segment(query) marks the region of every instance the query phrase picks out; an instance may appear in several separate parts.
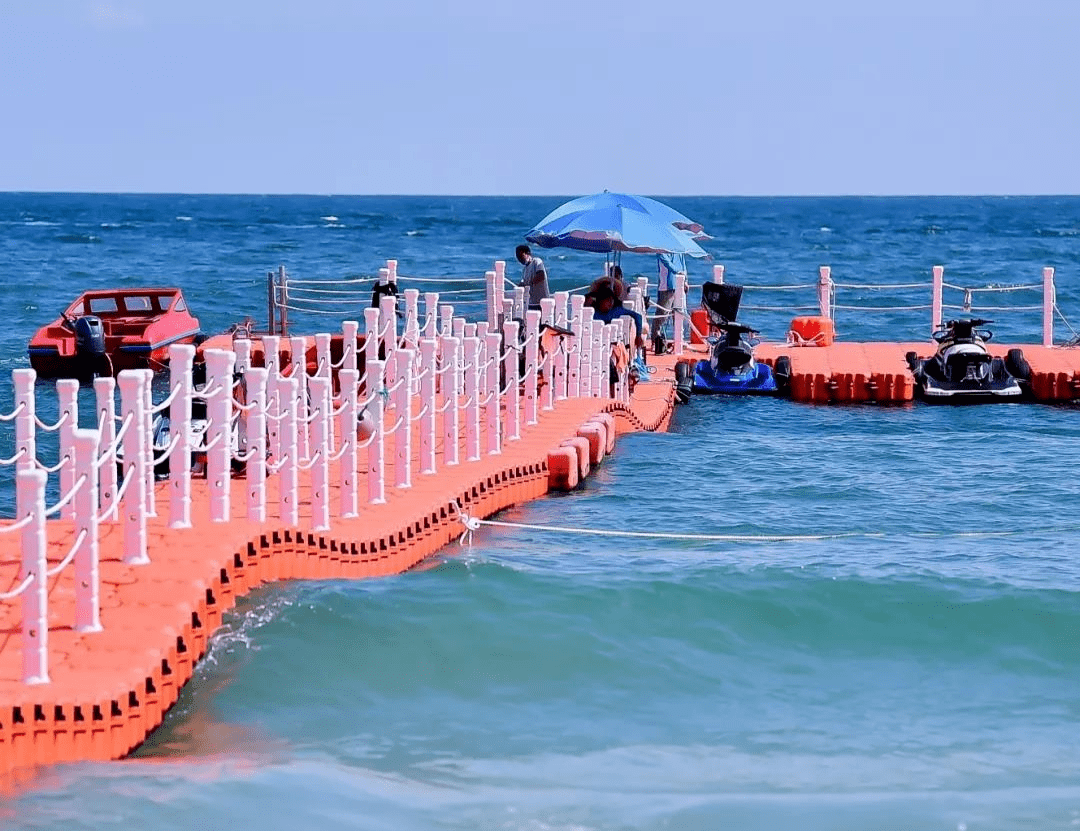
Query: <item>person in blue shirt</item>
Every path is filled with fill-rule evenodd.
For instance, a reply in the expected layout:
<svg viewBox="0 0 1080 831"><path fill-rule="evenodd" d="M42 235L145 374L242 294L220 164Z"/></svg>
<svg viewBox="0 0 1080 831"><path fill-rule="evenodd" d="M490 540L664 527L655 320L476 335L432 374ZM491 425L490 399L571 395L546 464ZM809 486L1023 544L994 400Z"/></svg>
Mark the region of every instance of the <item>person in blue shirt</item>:
<svg viewBox="0 0 1080 831"><path fill-rule="evenodd" d="M650 340L655 344L663 329L664 322L671 317L670 312L675 296L676 282L681 276L685 277L686 268L684 255L671 253L657 253L658 272L657 305L661 307L653 318L650 331Z"/></svg>
<svg viewBox="0 0 1080 831"><path fill-rule="evenodd" d="M594 312L594 320L599 320L605 323L610 323L621 317L629 317L634 321L635 329L635 347L640 349L643 345L643 326L641 316L636 312L623 306L617 297L611 283L607 281L599 281L586 296L586 305L590 305Z"/></svg>

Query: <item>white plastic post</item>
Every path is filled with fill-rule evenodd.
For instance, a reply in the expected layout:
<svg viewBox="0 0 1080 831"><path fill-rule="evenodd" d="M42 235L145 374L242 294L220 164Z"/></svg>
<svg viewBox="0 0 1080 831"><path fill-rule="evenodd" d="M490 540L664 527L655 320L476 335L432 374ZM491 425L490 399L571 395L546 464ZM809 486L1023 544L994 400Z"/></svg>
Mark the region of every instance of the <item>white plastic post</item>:
<svg viewBox="0 0 1080 831"><path fill-rule="evenodd" d="M279 411L284 414L281 423L280 434L281 468L279 472L279 519L289 527L295 527L299 524L298 505L298 467L299 463L297 438L299 415L297 403L297 395L298 379L291 377L280 379L277 389Z"/></svg>
<svg viewBox="0 0 1080 831"><path fill-rule="evenodd" d="M58 401L58 416L64 420L58 431L59 443L59 458L61 462L59 473L59 489L61 497L66 496L71 490L75 481L73 441L74 433L78 426L78 399L79 381L74 379L61 379L56 381L56 386ZM61 510L61 517L69 519L74 516L74 509L70 502Z"/></svg>
<svg viewBox="0 0 1080 831"><path fill-rule="evenodd" d="M495 317L490 320L492 330L498 330L506 316L506 299L505 292L506 282L505 278L506 262L502 260L497 260L494 264L494 272L495 276L494 285L494 303Z"/></svg>
<svg viewBox="0 0 1080 831"><path fill-rule="evenodd" d="M415 349L418 343L420 335L419 308L419 291L415 289L408 289L404 291L405 309L405 320L403 330L403 339L411 348Z"/></svg>
<svg viewBox="0 0 1080 831"><path fill-rule="evenodd" d="M486 336L485 365L486 384L485 399L486 430L487 436L486 446L488 455L499 455L502 451L502 439L501 416L502 398L500 380L501 361L500 356L501 335L496 332L489 332Z"/></svg>
<svg viewBox="0 0 1080 831"><path fill-rule="evenodd" d="M357 350L358 344L359 322L352 320L347 320L342 322L342 369L347 369L356 370L358 366Z"/></svg>
<svg viewBox="0 0 1080 831"><path fill-rule="evenodd" d="M94 379L94 387L100 444L100 448L109 448L114 445L116 434L115 407L115 379L111 377L99 377ZM118 516L116 500L117 486L117 465L114 458L107 462L98 469L99 499L103 509L102 516L103 521L115 522Z"/></svg>
<svg viewBox="0 0 1080 831"><path fill-rule="evenodd" d="M594 373L593 369L594 353L594 348L592 332L593 317L594 313L592 307L582 307L577 338L578 350L580 354L579 365L579 395L583 397L590 397L594 395Z"/></svg>
<svg viewBox="0 0 1080 831"><path fill-rule="evenodd" d="M395 486L399 488L408 488L412 486L411 477L412 453L412 406L413 362L415 354L412 349L399 349L396 354L398 386L394 395L395 421L397 425L395 432Z"/></svg>
<svg viewBox="0 0 1080 831"><path fill-rule="evenodd" d="M459 453L460 397L463 383L462 360L462 342L458 337L444 336L443 343L445 370L443 377L443 438L444 442L443 461L445 466L457 465L459 461Z"/></svg>
<svg viewBox="0 0 1080 831"><path fill-rule="evenodd" d="M681 356L684 350L685 338L687 299L685 281L677 278L675 282L675 292L672 304L672 319L674 338L674 352L675 356Z"/></svg>
<svg viewBox="0 0 1080 831"><path fill-rule="evenodd" d="M385 404L383 392L384 363L376 359L367 365L366 373L369 402L367 406L372 414L375 425L375 432L367 451L369 503L374 504L385 504Z"/></svg>
<svg viewBox="0 0 1080 831"><path fill-rule="evenodd" d="M327 389L332 400L332 380L333 374L331 354L331 348L332 336L328 333L317 333L315 337L317 364L316 374L328 381ZM328 420L327 442L332 451L336 446L336 432L333 417Z"/></svg>
<svg viewBox="0 0 1080 831"><path fill-rule="evenodd" d="M318 375L310 379L310 389L313 405L311 488L312 531L324 531L330 529L329 512L329 466L330 444L329 430L330 418L330 380Z"/></svg>
<svg viewBox="0 0 1080 831"><path fill-rule="evenodd" d="M574 295L571 299L571 310L569 328L574 332L568 357L567 394L568 398L578 398L581 394L581 363L584 341L582 325L582 318L584 306L584 295Z"/></svg>
<svg viewBox="0 0 1080 831"><path fill-rule="evenodd" d="M435 450L437 405L436 398L436 354L438 343L434 338L423 338L420 343L420 367L422 375L420 383L420 396L423 415L421 419L420 444L420 474L434 474L436 470Z"/></svg>
<svg viewBox="0 0 1080 831"><path fill-rule="evenodd" d="M525 317L525 357L526 355L524 382L525 392L525 415L526 425L534 425L538 423L538 405L537 394L539 347L538 343L541 312L536 310L528 310Z"/></svg>
<svg viewBox="0 0 1080 831"><path fill-rule="evenodd" d="M940 265L935 265L932 269L932 276L933 274L931 336L942 328L943 306L943 276L944 268Z"/></svg>
<svg viewBox="0 0 1080 831"><path fill-rule="evenodd" d="M47 545L45 507L45 489L48 475L42 470L21 470L16 474L17 482L16 497L18 520L33 516L32 521L23 528L21 537L22 563L20 582L32 576L34 580L23 593L22 609L23 613L22 626L23 682L27 684L49 683L48 668L47 560Z"/></svg>
<svg viewBox="0 0 1080 831"><path fill-rule="evenodd" d="M74 437L75 465L77 480L85 478L82 488L74 499L75 529L77 536L82 533L82 541L77 548L74 558L76 606L75 630L81 632L101 631L99 616L99 579L98 494L98 469L96 463L99 447L99 434L97 430L78 429Z"/></svg>
<svg viewBox="0 0 1080 831"><path fill-rule="evenodd" d="M594 320L593 326L594 338L597 348L595 357L596 385L598 397L607 398L611 396L610 376L611 344L607 325L602 321Z"/></svg>
<svg viewBox="0 0 1080 831"><path fill-rule="evenodd" d="M380 324L385 331L381 341L384 358L386 383L392 385L395 379L396 363L394 356L398 346L396 302L394 297L384 296L380 298Z"/></svg>
<svg viewBox="0 0 1080 831"><path fill-rule="evenodd" d="M465 330L466 322L463 317L454 317L452 323L452 335L460 340L463 340L465 336Z"/></svg>
<svg viewBox="0 0 1080 831"><path fill-rule="evenodd" d="M196 351L193 345L172 345L170 349L170 389L179 389L169 408L170 443L176 442L169 460L170 527L176 529L191 528L191 454L190 429L192 417L192 369Z"/></svg>
<svg viewBox="0 0 1080 831"><path fill-rule="evenodd" d="M310 459L309 432L308 417L312 408L309 405L307 364L306 359L306 341L304 337L291 337L289 341L290 345L290 355L291 377L297 380L295 405L297 413L297 433L296 438L299 456L297 460L305 462Z"/></svg>
<svg viewBox="0 0 1080 831"><path fill-rule="evenodd" d="M513 316L520 320L524 318L526 312L525 291L524 287L515 287L512 292L513 302Z"/></svg>
<svg viewBox="0 0 1080 831"><path fill-rule="evenodd" d="M542 324L555 325L556 305L555 299L551 298L543 298L540 303L541 321Z"/></svg>
<svg viewBox="0 0 1080 831"><path fill-rule="evenodd" d="M1043 338L1042 343L1044 347L1053 347L1053 318L1056 301L1056 294L1054 278L1055 272L1054 267L1044 267L1042 272L1043 282Z"/></svg>
<svg viewBox="0 0 1080 831"><path fill-rule="evenodd" d="M246 372L251 366L251 351L252 345L251 341L245 338L234 339L232 344L236 359L235 364L237 372L242 373ZM170 346L170 356L172 348Z"/></svg>
<svg viewBox="0 0 1080 831"><path fill-rule="evenodd" d="M381 313L379 308L366 308L364 312L365 322L365 338L364 342L365 370L370 375L370 366L379 360L379 349L380 343L379 332L381 324Z"/></svg>
<svg viewBox="0 0 1080 831"><path fill-rule="evenodd" d="M232 421L233 399L232 384L235 355L230 351L211 349L205 352L207 368L207 388L213 392L207 402L208 429L206 433L207 451L207 477L210 495L210 517L212 522L228 522L231 514L230 487L233 425Z"/></svg>
<svg viewBox="0 0 1080 831"><path fill-rule="evenodd" d="M250 456L246 463L247 501L247 516L250 521L260 523L265 522L266 518L267 439L267 370L263 368L249 368L245 375L247 386L247 401L251 408L247 413L247 452Z"/></svg>
<svg viewBox="0 0 1080 831"><path fill-rule="evenodd" d="M503 359L503 374L505 378L506 390L505 398L507 423L506 428L506 437L508 441L520 440L520 380L519 323L514 320L508 320L503 325L503 340L505 347L505 353Z"/></svg>
<svg viewBox="0 0 1080 831"><path fill-rule="evenodd" d="M424 322L421 332L422 337L432 338L436 337L438 333L439 295L437 292L426 292L424 295L424 307L425 311Z"/></svg>
<svg viewBox="0 0 1080 831"><path fill-rule="evenodd" d="M464 366L466 404L465 408L467 461L475 461L480 459L481 455L480 428L480 369L479 365L480 345L479 340L474 337L467 337L464 342L465 368Z"/></svg>
<svg viewBox="0 0 1080 831"><path fill-rule="evenodd" d="M464 325L463 336L466 338L473 338L477 337L478 327L477 323L472 323L466 322Z"/></svg>
<svg viewBox="0 0 1080 831"><path fill-rule="evenodd" d="M719 264L713 266L713 282L716 283L723 284L724 280L725 266Z"/></svg>
<svg viewBox="0 0 1080 831"><path fill-rule="evenodd" d="M569 292L563 291L553 293L555 308L555 325L566 329L568 318L567 307L569 300Z"/></svg>
<svg viewBox="0 0 1080 831"><path fill-rule="evenodd" d="M275 336L263 337L264 365L267 371L267 427L268 455L276 461L281 455L281 421L277 417L282 411L283 400L280 394L279 385L281 380L279 358L280 339Z"/></svg>
<svg viewBox="0 0 1080 831"><path fill-rule="evenodd" d="M16 446L19 456L15 466L17 472L36 469L36 448L35 391L36 373L34 369L21 368L13 370L12 375L15 394L15 406L23 405L15 420Z"/></svg>
<svg viewBox="0 0 1080 831"><path fill-rule="evenodd" d="M453 333L453 320L454 306L447 304L439 306L440 318L439 332L445 337L450 337Z"/></svg>
<svg viewBox="0 0 1080 831"><path fill-rule="evenodd" d="M397 271L398 261L394 259L388 259L386 268L388 283L396 285L398 277Z"/></svg>
<svg viewBox="0 0 1080 831"><path fill-rule="evenodd" d="M832 290L831 267L827 266L819 266L818 294L819 312L822 317L831 318L831 302L830 302Z"/></svg>
<svg viewBox="0 0 1080 831"><path fill-rule="evenodd" d="M125 370L120 372L117 379L121 397L121 412L124 421L129 423L122 442L124 478L130 478L119 506L119 511L123 518L124 532L123 547L125 564L138 565L150 563L147 553L147 533L145 496L148 480L143 449L149 439L142 428L144 418L143 373L139 370Z"/></svg>
<svg viewBox="0 0 1080 831"><path fill-rule="evenodd" d="M358 490L357 486L358 454L357 430L359 418L358 393L359 383L359 372L355 367L350 369L342 369L339 373L342 407L340 432L343 445L343 450L339 466L340 500L339 513L342 518L352 518L358 516Z"/></svg>
<svg viewBox="0 0 1080 831"><path fill-rule="evenodd" d="M497 325L498 315L501 305L501 283L498 282L496 272L492 270L485 272L486 301L487 309L487 322L493 327Z"/></svg>

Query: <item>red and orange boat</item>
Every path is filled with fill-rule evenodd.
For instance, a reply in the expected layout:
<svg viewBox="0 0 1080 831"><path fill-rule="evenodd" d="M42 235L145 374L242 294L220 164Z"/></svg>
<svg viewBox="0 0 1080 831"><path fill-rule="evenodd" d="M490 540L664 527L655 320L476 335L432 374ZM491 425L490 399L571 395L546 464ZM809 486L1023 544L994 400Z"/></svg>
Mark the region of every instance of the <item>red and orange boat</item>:
<svg viewBox="0 0 1080 831"><path fill-rule="evenodd" d="M71 304L58 319L38 330L28 345L29 362L41 378L65 377L78 378L113 375L125 369L142 368L160 369L167 364L168 347L174 344L193 343L200 332L199 321L191 314L180 288L131 288L86 291Z"/></svg>

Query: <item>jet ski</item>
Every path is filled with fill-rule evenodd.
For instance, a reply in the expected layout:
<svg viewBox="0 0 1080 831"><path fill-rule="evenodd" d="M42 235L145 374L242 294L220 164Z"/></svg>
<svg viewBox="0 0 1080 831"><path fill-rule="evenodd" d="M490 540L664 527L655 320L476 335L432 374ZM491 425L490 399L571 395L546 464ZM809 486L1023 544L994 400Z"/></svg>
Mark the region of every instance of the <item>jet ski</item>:
<svg viewBox="0 0 1080 831"><path fill-rule="evenodd" d="M737 285L706 282L702 288L702 305L708 313L710 333L706 340L712 345L710 358L698 361L692 368L689 364L679 364L676 368L677 398L684 404L690 393L742 395L785 395L790 384L790 360L785 356L778 358L775 372L769 365L756 361L753 352L759 332L750 326L735 322L743 288Z"/></svg>
<svg viewBox="0 0 1080 831"><path fill-rule="evenodd" d="M916 396L929 403L978 403L1021 400L1029 389L1031 369L1020 348L1010 349L1004 359L990 355L986 347L993 333L981 327L994 321L983 319L971 318L948 321L945 328L934 333L932 337L938 344L935 354L925 359L913 351L906 353L906 360L914 377Z"/></svg>

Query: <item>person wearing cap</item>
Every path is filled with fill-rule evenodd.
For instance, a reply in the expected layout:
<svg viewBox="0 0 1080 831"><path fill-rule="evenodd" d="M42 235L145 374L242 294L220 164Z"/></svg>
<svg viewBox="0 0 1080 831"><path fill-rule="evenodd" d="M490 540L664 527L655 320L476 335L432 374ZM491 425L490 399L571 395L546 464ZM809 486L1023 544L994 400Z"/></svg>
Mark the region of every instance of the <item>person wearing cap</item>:
<svg viewBox="0 0 1080 831"><path fill-rule="evenodd" d="M521 285L527 290L528 295L527 300L529 309L540 310L540 301L551 296L546 269L542 259L533 255L529 246L523 244L516 247L516 259L523 265Z"/></svg>
<svg viewBox="0 0 1080 831"><path fill-rule="evenodd" d="M585 304L593 308L593 319L606 323L610 323L621 317L629 317L634 321L635 329L635 347L640 349L643 345L643 339L642 318L638 313L625 307L618 298L609 277L595 281L586 295Z"/></svg>

